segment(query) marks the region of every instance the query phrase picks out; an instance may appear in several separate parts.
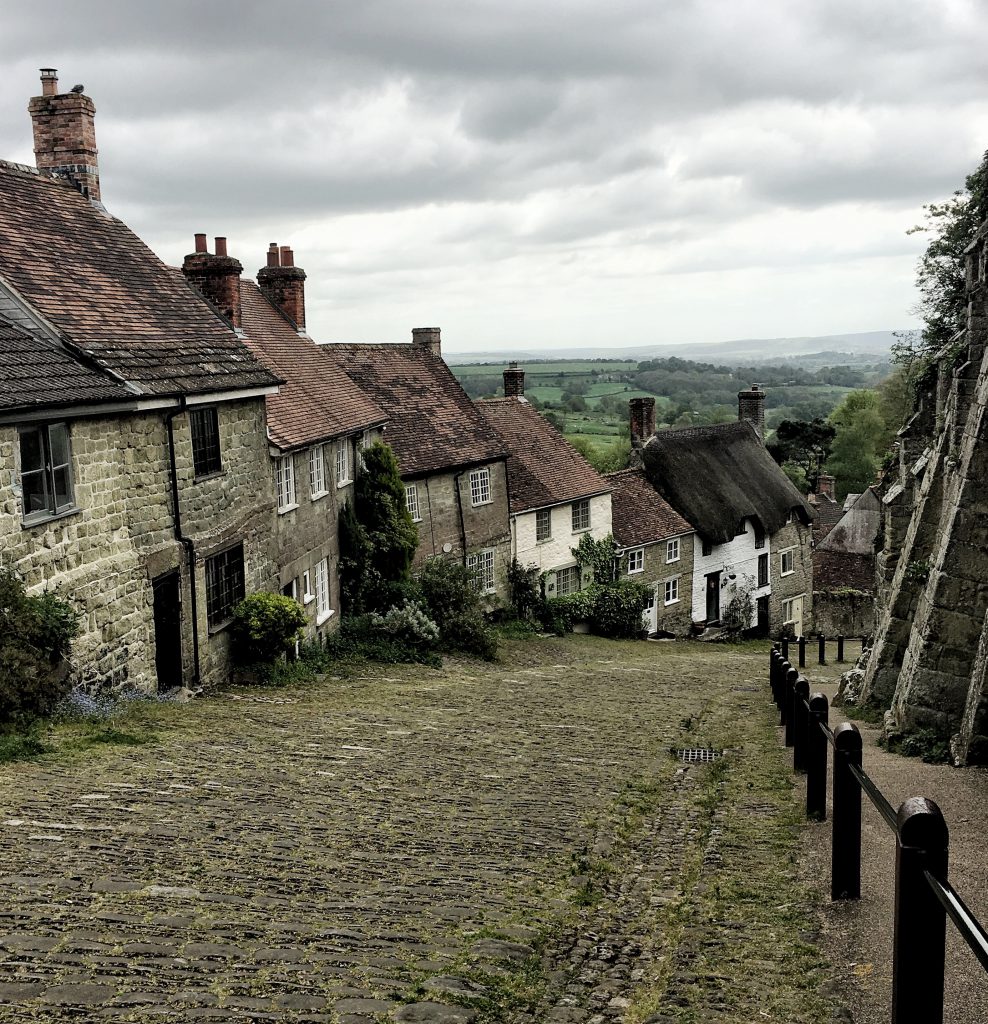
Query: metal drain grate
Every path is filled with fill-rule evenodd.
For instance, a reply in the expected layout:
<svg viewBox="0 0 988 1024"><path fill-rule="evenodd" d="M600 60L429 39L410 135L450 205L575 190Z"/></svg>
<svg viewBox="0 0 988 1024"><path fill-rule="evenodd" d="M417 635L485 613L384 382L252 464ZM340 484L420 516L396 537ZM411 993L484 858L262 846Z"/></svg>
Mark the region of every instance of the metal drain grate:
<svg viewBox="0 0 988 1024"><path fill-rule="evenodd" d="M709 748L684 748L675 751L677 758L685 763L710 763L720 758L723 752Z"/></svg>

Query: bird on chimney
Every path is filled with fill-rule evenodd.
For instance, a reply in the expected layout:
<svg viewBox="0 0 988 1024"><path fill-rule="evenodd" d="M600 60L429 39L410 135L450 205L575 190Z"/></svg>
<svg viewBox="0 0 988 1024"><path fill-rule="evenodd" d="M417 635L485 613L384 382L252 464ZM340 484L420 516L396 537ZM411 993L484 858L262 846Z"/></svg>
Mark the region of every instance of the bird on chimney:
<svg viewBox="0 0 988 1024"><path fill-rule="evenodd" d="M76 94L82 94L85 88L83 84L77 84L72 87L70 91Z"/></svg>

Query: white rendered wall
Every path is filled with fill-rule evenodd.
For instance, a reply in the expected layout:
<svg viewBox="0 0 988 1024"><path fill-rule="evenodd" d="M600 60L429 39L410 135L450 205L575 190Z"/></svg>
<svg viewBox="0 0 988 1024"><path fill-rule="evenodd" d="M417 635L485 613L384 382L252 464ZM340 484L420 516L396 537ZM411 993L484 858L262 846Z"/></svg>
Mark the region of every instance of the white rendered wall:
<svg viewBox="0 0 988 1024"><path fill-rule="evenodd" d="M768 554L769 584L752 590L753 605L759 597L770 595L773 576L780 570L772 563L770 538L766 534L764 547L756 549L754 528L751 520L745 520L747 533L737 535L726 544L714 545L709 555L702 555L702 539L698 534L694 534L693 607L693 619L700 622L706 617L706 575L719 571L723 573L721 582L727 581L720 591L720 604L721 616L734 595L738 585L744 582L742 578L748 575L757 585L758 575L758 556ZM753 618L750 626L757 625L757 607L753 607ZM733 581L727 578L731 573L737 577Z"/></svg>
<svg viewBox="0 0 988 1024"><path fill-rule="evenodd" d="M512 556L524 567L537 566L541 573L576 564L570 549L577 547L583 533L589 532L594 539L601 540L612 532L611 505L611 494L607 493L590 498L590 530L573 533L572 528L572 502L551 507L551 538L542 542L536 542L536 515L535 511L517 514L512 517Z"/></svg>

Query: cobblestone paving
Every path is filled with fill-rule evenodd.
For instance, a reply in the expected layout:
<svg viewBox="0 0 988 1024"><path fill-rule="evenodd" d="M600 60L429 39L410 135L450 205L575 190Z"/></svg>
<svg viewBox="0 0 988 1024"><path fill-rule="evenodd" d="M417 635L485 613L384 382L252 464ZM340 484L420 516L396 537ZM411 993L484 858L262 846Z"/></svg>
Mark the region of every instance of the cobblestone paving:
<svg viewBox="0 0 988 1024"><path fill-rule="evenodd" d="M752 718L759 737L774 747L771 715L765 711L763 653L719 649L720 675L697 663L697 644L621 644L576 637L515 644L500 665L452 662L443 671L408 667L371 668L306 689L231 693L195 703L153 744L0 769L0 1021L313 1021L364 1024L380 1020L449 1024L491 1020L593 1022L646 1019L649 1005L694 1005L696 960L740 925L718 921L712 937L682 923L683 900L721 861L710 768L685 769L669 753L675 744L704 741L703 718ZM731 999L703 997L699 1009L727 1013ZM740 1008L736 1020L765 1019L750 1007Z"/></svg>

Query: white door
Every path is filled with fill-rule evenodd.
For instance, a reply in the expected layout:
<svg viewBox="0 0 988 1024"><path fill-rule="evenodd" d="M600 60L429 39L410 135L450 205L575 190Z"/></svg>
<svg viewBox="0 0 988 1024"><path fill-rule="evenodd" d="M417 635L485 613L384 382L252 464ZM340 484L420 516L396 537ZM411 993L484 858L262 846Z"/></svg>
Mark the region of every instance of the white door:
<svg viewBox="0 0 988 1024"><path fill-rule="evenodd" d="M657 606L658 584L652 589L643 613L643 623L645 628L650 635L657 631Z"/></svg>
<svg viewBox="0 0 988 1024"><path fill-rule="evenodd" d="M799 637L803 635L803 595L783 602L783 617L786 624L791 624L794 631L795 636Z"/></svg>

